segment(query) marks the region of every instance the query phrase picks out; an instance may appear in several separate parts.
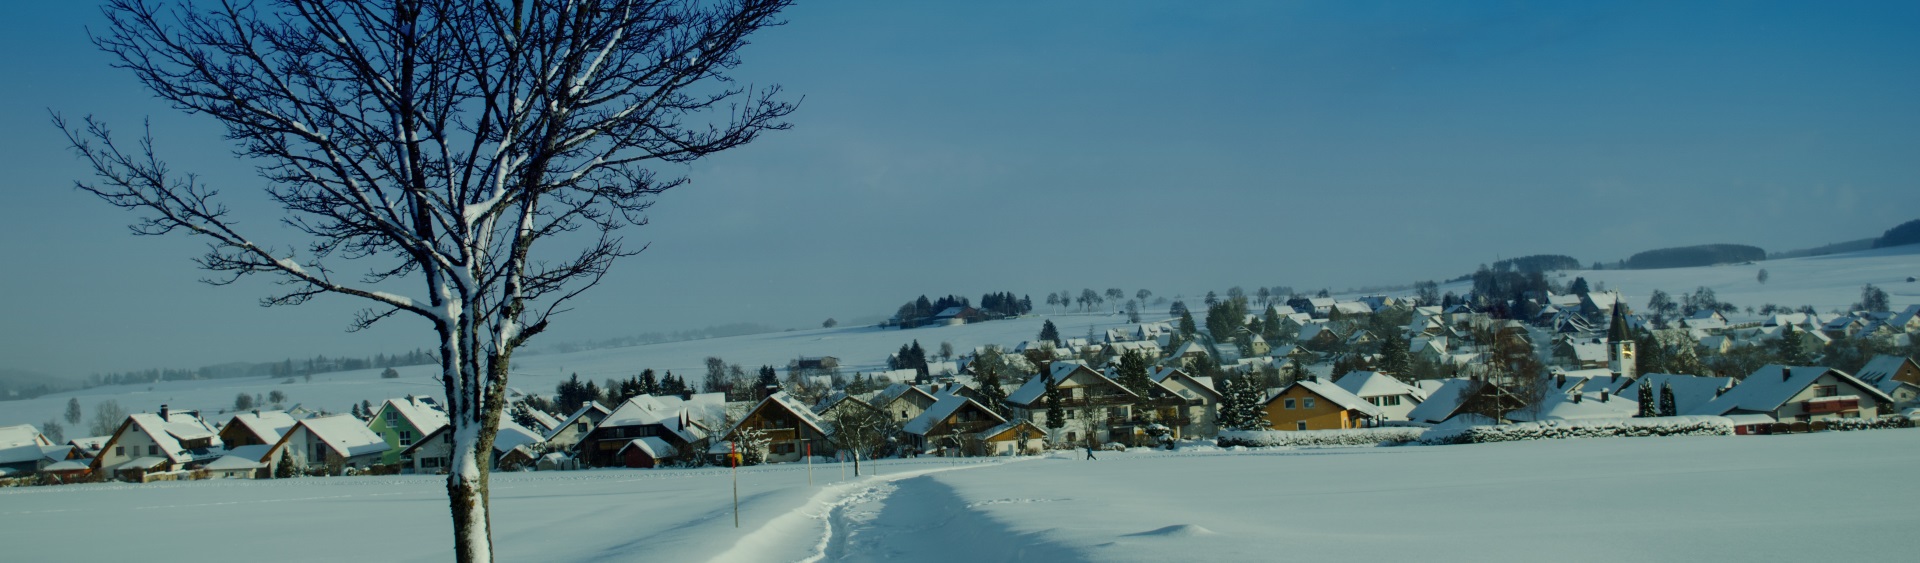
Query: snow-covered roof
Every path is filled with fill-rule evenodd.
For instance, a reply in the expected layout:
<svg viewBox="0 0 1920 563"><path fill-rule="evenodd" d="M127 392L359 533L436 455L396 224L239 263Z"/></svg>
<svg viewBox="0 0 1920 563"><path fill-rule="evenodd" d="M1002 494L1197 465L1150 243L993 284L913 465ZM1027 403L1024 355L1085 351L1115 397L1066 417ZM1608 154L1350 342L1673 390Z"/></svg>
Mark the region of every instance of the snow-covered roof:
<svg viewBox="0 0 1920 563"><path fill-rule="evenodd" d="M387 399L375 413L375 417L384 416L385 410L392 409L409 422L422 435L432 433L439 428L448 424L448 417L438 404L430 399L410 395L404 398Z"/></svg>
<svg viewBox="0 0 1920 563"><path fill-rule="evenodd" d="M31 445L49 445L50 443L37 428L28 424L0 427L0 448L10 448Z"/></svg>
<svg viewBox="0 0 1920 563"><path fill-rule="evenodd" d="M214 430L197 416L189 412L170 412L165 419L155 413L137 413L129 415L127 430L144 433L170 461L177 462L188 461L212 454L210 449L187 450L180 441L210 439L210 448L216 448L221 445Z"/></svg>
<svg viewBox="0 0 1920 563"><path fill-rule="evenodd" d="M1631 397L1616 395L1603 390L1571 393L1549 393L1532 409L1524 409L1506 413L1505 418L1516 421L1611 419L1634 417L1639 411L1639 403Z"/></svg>
<svg viewBox="0 0 1920 563"><path fill-rule="evenodd" d="M610 413L610 410L594 401L589 401L583 405L561 423L547 433L546 438L551 439L560 432L592 414L597 414L603 418Z"/></svg>
<svg viewBox="0 0 1920 563"><path fill-rule="evenodd" d="M264 467L263 463L249 459L244 456L230 454L219 458L205 465L204 469L213 471L226 470L241 470L256 469Z"/></svg>
<svg viewBox="0 0 1920 563"><path fill-rule="evenodd" d="M1439 387L1430 392L1427 399L1412 409L1407 416L1408 420L1437 423L1444 421L1453 416L1463 402L1465 393L1472 383L1470 380L1462 378L1442 379ZM1423 388L1430 383L1424 380L1421 384Z"/></svg>
<svg viewBox="0 0 1920 563"><path fill-rule="evenodd" d="M1857 377L1864 382L1874 385L1883 392L1890 392L1902 383L1893 378L1904 365L1912 361L1909 357L1893 355L1877 355L1858 371Z"/></svg>
<svg viewBox="0 0 1920 563"><path fill-rule="evenodd" d="M1769 364L1744 378L1739 384L1719 397L1706 402L1693 411L1682 411L1692 415L1720 415L1732 412L1753 413L1774 412L1795 395L1813 384L1823 376L1831 374L1842 381L1850 383L1880 402L1893 403L1892 399L1875 387L1841 371L1815 366L1785 366Z"/></svg>
<svg viewBox="0 0 1920 563"><path fill-rule="evenodd" d="M296 421L292 416L283 411L257 411L237 414L229 420L228 425L237 424L259 437L268 444L276 443L284 433L293 427Z"/></svg>
<svg viewBox="0 0 1920 563"><path fill-rule="evenodd" d="M28 444L6 448L0 448L0 464L10 464L28 462L63 461L73 447L67 445L51 446L32 444Z"/></svg>
<svg viewBox="0 0 1920 563"><path fill-rule="evenodd" d="M942 394L939 401L903 426L903 431L914 434L923 436L939 423L970 403L974 404L977 409L1004 423L1003 418L968 398L957 394Z"/></svg>
<svg viewBox="0 0 1920 563"><path fill-rule="evenodd" d="M238 456L257 461L265 461L273 446L272 444L254 444L250 445L242 446L227 449L223 452L223 456Z"/></svg>
<svg viewBox="0 0 1920 563"><path fill-rule="evenodd" d="M1298 380L1288 387L1298 386L1306 389L1328 400L1345 409L1357 411L1372 417L1380 417L1384 415L1375 405L1337 385L1316 377ZM1282 388L1281 393L1284 393L1286 388Z"/></svg>
<svg viewBox="0 0 1920 563"><path fill-rule="evenodd" d="M516 423L509 418L503 415L494 442L494 447L497 453L504 453L519 447L541 443L545 440L541 434Z"/></svg>
<svg viewBox="0 0 1920 563"><path fill-rule="evenodd" d="M79 471L85 470L89 468L86 460L64 460L48 465L40 470L46 472Z"/></svg>
<svg viewBox="0 0 1920 563"><path fill-rule="evenodd" d="M301 420L296 425L296 429L304 427L313 436L344 457L349 457L384 452L391 448L384 439L374 432L358 419L350 415L334 415ZM290 434L298 430L288 430Z"/></svg>
<svg viewBox="0 0 1920 563"><path fill-rule="evenodd" d="M1420 389L1389 375L1373 371L1358 371L1348 373L1335 382L1336 385L1361 398L1404 395L1412 396L1416 400L1424 400L1426 393Z"/></svg>
<svg viewBox="0 0 1920 563"><path fill-rule="evenodd" d="M1094 377L1104 380L1118 390L1131 395L1132 391L1128 390L1102 373L1089 367L1085 363L1077 361L1059 361L1053 363L1049 374L1043 377L1033 377L1007 397L1007 402L1019 405L1034 405L1045 392L1047 385L1058 385L1068 379L1075 373L1082 370Z"/></svg>
<svg viewBox="0 0 1920 563"><path fill-rule="evenodd" d="M138 469L151 469L167 462L168 458L160 456L142 456L112 467L108 470L116 472L123 470Z"/></svg>
<svg viewBox="0 0 1920 563"><path fill-rule="evenodd" d="M724 393L708 393L695 395L684 400L677 396L640 395L631 398L617 407L600 422L600 427L614 427L659 425L674 433L684 442L690 443L707 437L706 431L702 425L706 421L724 420L725 412Z"/></svg>
<svg viewBox="0 0 1920 563"><path fill-rule="evenodd" d="M113 436L99 436L76 438L68 441L67 443L79 449L84 453L90 456L98 454L105 445Z"/></svg>
<svg viewBox="0 0 1920 563"><path fill-rule="evenodd" d="M535 422L538 428L528 428L531 430L542 433L550 432L560 427L560 421L552 415L537 409L528 408L524 410Z"/></svg>
<svg viewBox="0 0 1920 563"><path fill-rule="evenodd" d="M744 417L733 426L725 435L730 436L751 417L751 413L756 412L770 404L776 404L793 414L800 422L812 428L821 435L833 435L833 425L823 420L812 410L785 391L779 391L765 398L751 410L749 416Z"/></svg>
<svg viewBox="0 0 1920 563"><path fill-rule="evenodd" d="M631 440L623 446L616 455L624 456L627 449L636 448L649 457L656 460L671 457L677 454L677 448L657 437L649 436Z"/></svg>
<svg viewBox="0 0 1920 563"><path fill-rule="evenodd" d="M904 396L911 394L920 395L930 402L937 400L925 391L908 383L896 382L876 394L870 403L876 407L887 408L895 401Z"/></svg>

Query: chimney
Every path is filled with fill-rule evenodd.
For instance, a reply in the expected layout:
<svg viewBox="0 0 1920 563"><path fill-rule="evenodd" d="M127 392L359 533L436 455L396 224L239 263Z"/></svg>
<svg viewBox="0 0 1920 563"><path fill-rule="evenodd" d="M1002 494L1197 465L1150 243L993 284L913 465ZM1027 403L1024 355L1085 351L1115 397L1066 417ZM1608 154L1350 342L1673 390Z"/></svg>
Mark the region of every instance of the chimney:
<svg viewBox="0 0 1920 563"><path fill-rule="evenodd" d="M260 411L258 409L254 409L251 411L253 415L257 417L260 415Z"/></svg>
<svg viewBox="0 0 1920 563"><path fill-rule="evenodd" d="M1782 381L1784 382L1790 380L1791 376L1791 368L1787 366L1782 366Z"/></svg>
<svg viewBox="0 0 1920 563"><path fill-rule="evenodd" d="M1566 378L1564 373L1556 374L1556 387L1564 388L1566 385Z"/></svg>
<svg viewBox="0 0 1920 563"><path fill-rule="evenodd" d="M1599 398L1602 403L1608 402L1610 394L1608 390L1602 390L1600 394Z"/></svg>
<svg viewBox="0 0 1920 563"><path fill-rule="evenodd" d="M165 404L161 404L159 411L159 417L163 420L168 419L169 413L169 407Z"/></svg>
<svg viewBox="0 0 1920 563"><path fill-rule="evenodd" d="M1722 387L1715 390L1715 397L1718 398L1725 394L1726 388Z"/></svg>
<svg viewBox="0 0 1920 563"><path fill-rule="evenodd" d="M1583 394L1574 394L1572 397L1572 403L1576 404L1580 404L1582 402Z"/></svg>

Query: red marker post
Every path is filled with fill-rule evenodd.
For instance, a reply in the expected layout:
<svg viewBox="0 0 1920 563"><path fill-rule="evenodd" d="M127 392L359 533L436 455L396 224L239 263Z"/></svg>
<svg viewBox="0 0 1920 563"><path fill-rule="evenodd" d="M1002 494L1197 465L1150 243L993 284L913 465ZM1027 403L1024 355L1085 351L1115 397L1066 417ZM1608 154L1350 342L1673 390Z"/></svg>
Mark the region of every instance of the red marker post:
<svg viewBox="0 0 1920 563"><path fill-rule="evenodd" d="M739 528L738 482L737 477L737 471L739 462L733 442L729 442L729 460L732 467L734 521L736 528Z"/></svg>

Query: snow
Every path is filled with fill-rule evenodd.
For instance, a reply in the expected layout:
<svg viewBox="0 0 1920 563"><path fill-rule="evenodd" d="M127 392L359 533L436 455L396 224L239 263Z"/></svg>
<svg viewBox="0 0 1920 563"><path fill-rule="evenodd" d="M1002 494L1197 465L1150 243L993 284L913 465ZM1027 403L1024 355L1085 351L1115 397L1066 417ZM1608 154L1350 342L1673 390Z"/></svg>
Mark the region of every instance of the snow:
<svg viewBox="0 0 1920 563"><path fill-rule="evenodd" d="M833 464L815 464L812 488L801 463L740 468L740 528L733 526L731 476L726 468L495 473L492 481L496 556L501 560L619 561L639 555L666 561L1169 561L1370 560L1511 561L1886 560L1906 551L1902 538L1920 493L1898 485L1920 457L1920 431L1906 429L1768 436L1617 438L1378 448L1135 451L1102 453L1096 462L1068 454L1029 458L883 460L862 465L880 476L851 477ZM333 550L284 550L290 532L311 529L387 561L444 561L450 536L443 478L397 476L106 484L0 489L0 527L19 537L61 537L81 528L115 530L116 541L88 545L88 559L111 560L194 548L211 521L221 525L222 549L196 552L196 561L250 561L267 552L284 561L333 560ZM17 542L7 548L10 560L59 560L72 555L61 542Z"/></svg>

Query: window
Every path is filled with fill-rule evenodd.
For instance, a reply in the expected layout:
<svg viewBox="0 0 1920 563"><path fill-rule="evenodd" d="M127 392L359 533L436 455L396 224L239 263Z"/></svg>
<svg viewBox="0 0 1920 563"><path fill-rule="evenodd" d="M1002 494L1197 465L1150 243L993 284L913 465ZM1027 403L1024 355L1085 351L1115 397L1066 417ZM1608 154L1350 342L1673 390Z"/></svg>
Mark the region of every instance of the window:
<svg viewBox="0 0 1920 563"><path fill-rule="evenodd" d="M584 433L588 432L588 424L585 422L580 422L576 424L576 431L580 433Z"/></svg>
<svg viewBox="0 0 1920 563"><path fill-rule="evenodd" d="M396 412L391 409L385 409L384 412L384 419L390 423L396 421Z"/></svg>
<svg viewBox="0 0 1920 563"><path fill-rule="evenodd" d="M1295 399L1291 398L1285 398L1284 401L1284 408L1290 410L1296 408L1295 403Z"/></svg>
<svg viewBox="0 0 1920 563"><path fill-rule="evenodd" d="M314 461L322 461L326 460L326 447L324 443L315 443L313 446L313 456Z"/></svg>
<svg viewBox="0 0 1920 563"><path fill-rule="evenodd" d="M1303 408L1315 408L1315 399L1312 397L1308 397L1304 399L1304 403Z"/></svg>
<svg viewBox="0 0 1920 563"><path fill-rule="evenodd" d="M1388 396L1386 397L1382 397L1382 406L1396 406L1402 403L1400 396Z"/></svg>
<svg viewBox="0 0 1920 563"><path fill-rule="evenodd" d="M147 445L147 451L148 455L159 455L159 449L157 445Z"/></svg>
<svg viewBox="0 0 1920 563"><path fill-rule="evenodd" d="M772 448L772 454L792 454L795 450L795 446L791 443L781 443L779 444L775 444Z"/></svg>
<svg viewBox="0 0 1920 563"><path fill-rule="evenodd" d="M413 433L410 431L403 430L399 432L399 446L408 446L413 444Z"/></svg>
<svg viewBox="0 0 1920 563"><path fill-rule="evenodd" d="M1818 387L1816 391L1816 397L1832 397L1838 395L1837 386L1833 385L1824 385Z"/></svg>
<svg viewBox="0 0 1920 563"><path fill-rule="evenodd" d="M115 446L115 456L125 456L125 446Z"/></svg>
<svg viewBox="0 0 1920 563"><path fill-rule="evenodd" d="M909 418L908 415L907 411L903 409L903 410L900 411L900 418L905 419Z"/></svg>
<svg viewBox="0 0 1920 563"><path fill-rule="evenodd" d="M1304 421L1296 421L1296 430L1300 430L1302 431L1307 430L1307 423Z"/></svg>

